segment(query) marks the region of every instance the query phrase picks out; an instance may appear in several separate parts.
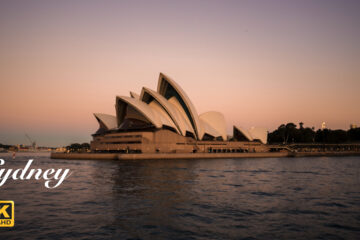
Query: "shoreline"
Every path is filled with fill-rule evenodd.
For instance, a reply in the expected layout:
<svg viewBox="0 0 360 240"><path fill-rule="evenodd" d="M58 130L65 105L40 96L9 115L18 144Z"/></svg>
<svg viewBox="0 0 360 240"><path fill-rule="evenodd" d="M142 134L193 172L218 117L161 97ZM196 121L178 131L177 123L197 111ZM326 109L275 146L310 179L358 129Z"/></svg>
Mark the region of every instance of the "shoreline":
<svg viewBox="0 0 360 240"><path fill-rule="evenodd" d="M190 159L209 159L244 158L267 158L294 157L307 157L338 156L360 156L360 152L350 151L345 151L343 152L270 152L248 153L153 153L131 154L107 153L59 153L53 152L50 156L51 159L83 160L156 160L167 160Z"/></svg>

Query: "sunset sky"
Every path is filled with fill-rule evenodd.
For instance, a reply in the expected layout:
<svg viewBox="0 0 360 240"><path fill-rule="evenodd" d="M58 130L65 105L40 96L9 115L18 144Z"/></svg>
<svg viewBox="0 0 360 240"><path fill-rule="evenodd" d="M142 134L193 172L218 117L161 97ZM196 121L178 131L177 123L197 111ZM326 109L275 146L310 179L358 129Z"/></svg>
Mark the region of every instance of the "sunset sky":
<svg viewBox="0 0 360 240"><path fill-rule="evenodd" d="M156 90L159 71L169 75L185 90L200 114L206 111L213 110L222 112L227 120L229 134L234 124L247 128L254 126L265 127L272 131L282 123L303 121L306 126L319 128L324 120L330 129L348 129L351 122L360 125L360 1L268 1L198 1L18 1L0 1L0 144L27 144L26 132L42 146L59 146L77 142L89 142L98 125L92 113L97 112L115 114L115 95L129 95L129 91L140 93L142 85Z"/></svg>

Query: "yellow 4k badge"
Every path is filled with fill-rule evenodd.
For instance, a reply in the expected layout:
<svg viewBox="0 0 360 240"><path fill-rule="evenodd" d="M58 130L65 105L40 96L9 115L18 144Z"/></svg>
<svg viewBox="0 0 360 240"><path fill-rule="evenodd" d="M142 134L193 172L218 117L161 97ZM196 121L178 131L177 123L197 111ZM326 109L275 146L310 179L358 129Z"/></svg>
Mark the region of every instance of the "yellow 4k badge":
<svg viewBox="0 0 360 240"><path fill-rule="evenodd" d="M1 201L0 199L0 227L13 227L14 225L15 220L14 219L14 202L12 201Z"/></svg>

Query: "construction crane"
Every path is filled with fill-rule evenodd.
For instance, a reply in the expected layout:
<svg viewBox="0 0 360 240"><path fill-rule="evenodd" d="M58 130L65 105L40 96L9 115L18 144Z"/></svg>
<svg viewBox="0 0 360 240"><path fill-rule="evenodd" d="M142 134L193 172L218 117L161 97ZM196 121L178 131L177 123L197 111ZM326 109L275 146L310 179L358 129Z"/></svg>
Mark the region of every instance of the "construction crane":
<svg viewBox="0 0 360 240"><path fill-rule="evenodd" d="M32 140L29 136L30 135L26 134L25 135L29 141L31 146L31 148L34 152L36 150L37 146L36 145L36 141Z"/></svg>

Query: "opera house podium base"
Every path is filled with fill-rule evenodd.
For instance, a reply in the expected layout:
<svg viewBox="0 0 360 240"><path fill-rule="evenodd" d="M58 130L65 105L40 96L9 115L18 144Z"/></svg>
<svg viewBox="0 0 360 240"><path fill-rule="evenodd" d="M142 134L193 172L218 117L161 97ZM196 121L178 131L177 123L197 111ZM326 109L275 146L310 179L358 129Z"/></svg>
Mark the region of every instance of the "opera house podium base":
<svg viewBox="0 0 360 240"><path fill-rule="evenodd" d="M281 157L288 157L290 153L284 152L279 152L257 153L176 153L160 153L138 154L126 154L104 153L57 153L53 152L55 153L51 153L51 159L61 159L84 160L165 160L188 159L212 159L245 158L258 158Z"/></svg>
<svg viewBox="0 0 360 240"><path fill-rule="evenodd" d="M299 152L301 153L293 152L288 152L284 151L282 152L273 152L251 153L176 153L160 153L138 154L127 154L105 153L56 153L58 152L51 153L51 158L54 159L84 160L174 160L187 159L191 160L200 159L233 159L256 158L270 158L293 157L318 157L329 156L327 157L336 156L360 156L360 151L338 152Z"/></svg>

